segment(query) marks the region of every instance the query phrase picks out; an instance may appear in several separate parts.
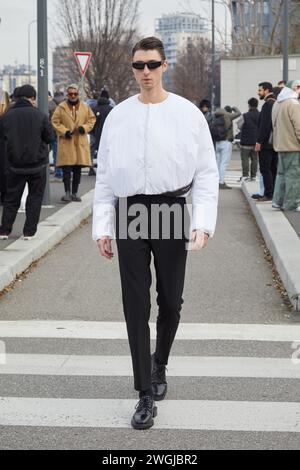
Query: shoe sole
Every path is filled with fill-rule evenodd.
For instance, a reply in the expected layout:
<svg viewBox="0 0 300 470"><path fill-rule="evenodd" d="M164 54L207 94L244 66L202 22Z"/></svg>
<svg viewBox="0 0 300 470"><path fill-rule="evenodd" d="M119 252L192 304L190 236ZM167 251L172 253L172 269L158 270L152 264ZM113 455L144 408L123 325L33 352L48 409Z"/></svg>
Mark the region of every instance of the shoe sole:
<svg viewBox="0 0 300 470"><path fill-rule="evenodd" d="M10 238L9 237L3 236L4 237L0 237L0 241L6 241Z"/></svg>
<svg viewBox="0 0 300 470"><path fill-rule="evenodd" d="M146 424L142 425L138 425L134 420L133 418L131 422L132 427L136 430L145 430L149 429L154 426L154 418L156 418L158 413L156 405L153 409L153 416L151 420Z"/></svg>
<svg viewBox="0 0 300 470"><path fill-rule="evenodd" d="M265 201L257 200L255 201L259 204L272 204L272 200L268 201Z"/></svg>

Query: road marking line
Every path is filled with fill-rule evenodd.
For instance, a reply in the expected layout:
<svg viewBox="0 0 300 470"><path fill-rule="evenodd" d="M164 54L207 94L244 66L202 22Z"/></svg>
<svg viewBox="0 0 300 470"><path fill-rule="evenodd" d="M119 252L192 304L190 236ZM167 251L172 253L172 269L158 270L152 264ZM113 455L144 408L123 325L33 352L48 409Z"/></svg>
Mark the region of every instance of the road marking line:
<svg viewBox="0 0 300 470"><path fill-rule="evenodd" d="M16 375L91 376L132 376L132 364L130 356L84 356L13 354L7 354L5 364L0 365L0 375ZM300 379L300 367L293 364L291 359L239 357L191 357L171 357L168 367L168 377L237 377L270 378Z"/></svg>
<svg viewBox="0 0 300 470"><path fill-rule="evenodd" d="M83 339L116 340L127 340L127 332L125 323L121 322L97 322L63 321L2 321L0 324L0 339L11 338ZM249 324L221 324L181 323L176 338L178 340L228 340L251 341L292 342L300 340L300 324L287 325L283 324L279 325ZM153 322L150 326L152 339L156 339L156 326Z"/></svg>
<svg viewBox="0 0 300 470"><path fill-rule="evenodd" d="M300 403L209 401L189 401L177 400L161 402L158 406L158 416L155 420L155 429L194 430L235 431L256 432L277 432L300 433ZM0 398L0 426L55 427L108 428L130 428L130 421L137 401L131 400L100 400L52 399L24 398Z"/></svg>

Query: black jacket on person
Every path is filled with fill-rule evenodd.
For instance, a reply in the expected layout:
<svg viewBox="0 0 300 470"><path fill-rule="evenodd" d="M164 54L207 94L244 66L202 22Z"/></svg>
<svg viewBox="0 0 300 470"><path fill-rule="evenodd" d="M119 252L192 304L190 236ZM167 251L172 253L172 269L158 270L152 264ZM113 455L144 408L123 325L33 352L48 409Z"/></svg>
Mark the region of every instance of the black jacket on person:
<svg viewBox="0 0 300 470"><path fill-rule="evenodd" d="M100 141L104 124L107 117L112 110L113 109L108 99L100 98L96 107L93 108L93 111L97 118L96 123L92 132L95 138L95 142L94 147L98 150L100 143Z"/></svg>
<svg viewBox="0 0 300 470"><path fill-rule="evenodd" d="M39 172L48 165L49 157L49 145L53 138L53 131L47 115L36 108L27 99L19 99L13 108L0 118L0 135L6 142L6 158L8 169L13 172L19 174L34 174Z"/></svg>
<svg viewBox="0 0 300 470"><path fill-rule="evenodd" d="M259 121L260 115L259 111L255 107L243 115L244 122L241 133L241 146L255 146L257 142Z"/></svg>
<svg viewBox="0 0 300 470"><path fill-rule="evenodd" d="M262 108L259 119L259 125L257 143L261 144L263 149L273 149L273 145L269 142L273 128L272 127L272 110L273 106L276 101L275 95L272 93L267 96L266 101Z"/></svg>

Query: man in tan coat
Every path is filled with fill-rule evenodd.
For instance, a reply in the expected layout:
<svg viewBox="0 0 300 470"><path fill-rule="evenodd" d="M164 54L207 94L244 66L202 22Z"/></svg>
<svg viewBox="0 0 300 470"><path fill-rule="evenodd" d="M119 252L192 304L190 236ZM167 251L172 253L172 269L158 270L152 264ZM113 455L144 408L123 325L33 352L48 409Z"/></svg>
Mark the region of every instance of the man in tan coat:
<svg viewBox="0 0 300 470"><path fill-rule="evenodd" d="M294 210L300 213L300 105L299 101L300 91L300 80L295 80L288 83L278 97L278 101L274 104L272 113L273 129L273 144L274 148L279 154L279 163L275 189L273 200L273 209Z"/></svg>
<svg viewBox="0 0 300 470"><path fill-rule="evenodd" d="M90 107L80 100L79 95L79 89L77 85L73 84L67 88L67 101L60 104L54 113L52 119L52 124L57 133L58 139L58 144L57 167L63 168L63 177L66 195L62 198L62 202L82 202L77 194L81 179L81 168L91 166L90 146L87 135L94 127L96 120L95 116ZM73 172L72 187L71 193L71 176Z"/></svg>

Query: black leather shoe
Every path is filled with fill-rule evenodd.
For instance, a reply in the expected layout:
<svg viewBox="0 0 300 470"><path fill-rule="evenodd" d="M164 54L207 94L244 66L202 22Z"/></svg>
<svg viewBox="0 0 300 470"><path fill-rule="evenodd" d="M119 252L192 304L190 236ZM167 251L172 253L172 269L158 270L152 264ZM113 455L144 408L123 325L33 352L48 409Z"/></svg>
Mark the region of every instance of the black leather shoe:
<svg viewBox="0 0 300 470"><path fill-rule="evenodd" d="M166 369L166 366L157 364L155 360L155 355L153 354L151 358L151 380L152 390L155 402L156 401L162 401L165 399L167 392Z"/></svg>
<svg viewBox="0 0 300 470"><path fill-rule="evenodd" d="M134 429L139 430L145 430L151 428L154 424L154 419L157 415L157 408L153 398L149 396L146 396L141 398L136 408L136 411L132 419L131 424Z"/></svg>

